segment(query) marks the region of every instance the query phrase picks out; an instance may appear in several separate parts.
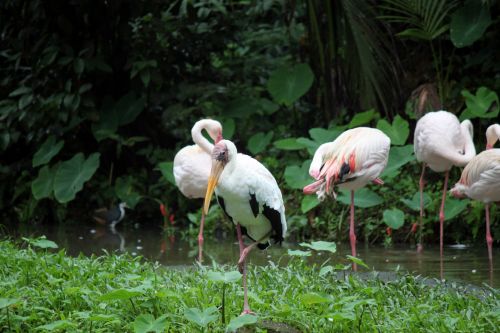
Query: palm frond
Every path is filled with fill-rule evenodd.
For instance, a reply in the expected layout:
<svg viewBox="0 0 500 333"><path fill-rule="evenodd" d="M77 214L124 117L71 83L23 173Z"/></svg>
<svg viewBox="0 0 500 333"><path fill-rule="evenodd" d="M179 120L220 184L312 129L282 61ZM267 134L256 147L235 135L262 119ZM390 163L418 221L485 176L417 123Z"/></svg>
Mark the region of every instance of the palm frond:
<svg viewBox="0 0 500 333"><path fill-rule="evenodd" d="M387 22L403 24L406 28L397 35L410 37L430 41L435 39L440 36L448 30L448 25L445 21L449 14L457 5L459 1L453 0L452 1L446 0L383 0L383 3L378 7L386 13L378 18L388 21Z"/></svg>

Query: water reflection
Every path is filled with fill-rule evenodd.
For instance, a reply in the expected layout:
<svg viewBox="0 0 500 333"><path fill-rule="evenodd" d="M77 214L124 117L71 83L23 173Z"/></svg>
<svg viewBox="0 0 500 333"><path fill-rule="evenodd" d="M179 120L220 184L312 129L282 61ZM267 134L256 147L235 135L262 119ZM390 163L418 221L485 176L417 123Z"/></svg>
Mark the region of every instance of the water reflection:
<svg viewBox="0 0 500 333"><path fill-rule="evenodd" d="M66 249L69 255L87 254L101 254L105 251L129 252L133 255L140 255L168 266L177 266L194 265L198 255L198 245L196 235L187 240L182 239L177 235L165 235L160 226L142 227L137 224L129 224L116 225L115 229L95 224L82 225L56 226L51 225L25 226L21 229L13 230L11 234L15 237L44 235ZM416 248L396 246L388 248L370 246L360 243L358 249L358 255L371 268L378 271L390 271L401 270L424 276L462 281L479 285L486 283L496 288L500 287L500 248L494 248L492 261L488 260L487 247L445 246L444 253L440 258L439 247L426 247L422 253L417 253ZM236 264L239 257L237 238L230 235L225 239L215 239L207 236L204 243L204 264L210 265L213 261L220 264ZM264 251L253 251L248 259L252 264L264 265L271 261L284 266L290 258L286 253L288 249L305 249L293 243L285 243L281 246L272 246ZM337 246L337 255L314 252L312 256L304 259L311 263L321 264L327 260L333 265L338 263L349 264L345 257L350 251L349 244L346 242Z"/></svg>

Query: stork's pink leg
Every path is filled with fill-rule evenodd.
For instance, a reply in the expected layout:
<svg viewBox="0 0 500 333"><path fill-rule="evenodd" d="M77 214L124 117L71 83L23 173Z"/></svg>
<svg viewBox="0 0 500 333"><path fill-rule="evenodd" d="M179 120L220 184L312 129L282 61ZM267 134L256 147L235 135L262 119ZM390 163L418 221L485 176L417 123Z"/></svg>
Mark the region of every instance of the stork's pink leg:
<svg viewBox="0 0 500 333"><path fill-rule="evenodd" d="M492 247L493 239L490 232L490 228L489 209L489 203L485 204L486 222L486 241L487 243L489 260L491 261L492 259Z"/></svg>
<svg viewBox="0 0 500 333"><path fill-rule="evenodd" d="M199 234L198 235L198 239L199 251L198 260L200 263L202 262L203 246L204 241L203 234L204 227L205 215L204 211L202 209L202 214L201 218Z"/></svg>
<svg viewBox="0 0 500 333"><path fill-rule="evenodd" d="M244 248L243 235L242 237L241 227L239 223L236 224L237 235L239 243L239 244L240 256Z"/></svg>
<svg viewBox="0 0 500 333"><path fill-rule="evenodd" d="M424 203L423 205L424 200L423 199L424 179L425 170L426 166L424 162L422 165L422 171L419 183L420 197L420 210L419 231L419 240L417 246L417 253L421 253L423 249L422 239L423 225L423 213L424 213L423 209Z"/></svg>
<svg viewBox="0 0 500 333"><path fill-rule="evenodd" d="M248 301L247 282L247 271L246 262L244 259L243 264L242 272L243 276L244 300L244 306L242 314L252 314L252 312L250 309ZM239 243L240 253L240 258L243 253L244 249L243 237L242 236L241 227L239 223L236 226L238 239Z"/></svg>
<svg viewBox="0 0 500 333"><path fill-rule="evenodd" d="M351 193L351 197L350 216L350 232L349 232L351 248L352 256L356 258L356 239L354 221L354 192L352 189ZM356 271L357 267L356 263L353 263L353 270Z"/></svg>
<svg viewBox="0 0 500 333"><path fill-rule="evenodd" d="M442 257L443 253L443 239L444 229L443 231L444 225L444 218L445 220L444 208L447 191L447 187L449 175L449 171L448 169L445 173L445 178L444 182L442 200L439 214L440 226L440 254Z"/></svg>

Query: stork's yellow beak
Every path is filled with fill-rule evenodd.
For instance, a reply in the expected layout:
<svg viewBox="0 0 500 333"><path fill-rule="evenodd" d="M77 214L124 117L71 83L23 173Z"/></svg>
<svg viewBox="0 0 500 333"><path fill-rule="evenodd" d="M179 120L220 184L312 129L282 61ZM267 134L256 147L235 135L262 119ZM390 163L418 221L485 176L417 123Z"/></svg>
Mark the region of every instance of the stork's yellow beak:
<svg viewBox="0 0 500 333"><path fill-rule="evenodd" d="M204 203L204 213L207 214L210 206L210 202L215 188L218 184L219 178L224 168L224 164L218 161L213 161L212 164L211 173L208 180L207 192L206 193Z"/></svg>

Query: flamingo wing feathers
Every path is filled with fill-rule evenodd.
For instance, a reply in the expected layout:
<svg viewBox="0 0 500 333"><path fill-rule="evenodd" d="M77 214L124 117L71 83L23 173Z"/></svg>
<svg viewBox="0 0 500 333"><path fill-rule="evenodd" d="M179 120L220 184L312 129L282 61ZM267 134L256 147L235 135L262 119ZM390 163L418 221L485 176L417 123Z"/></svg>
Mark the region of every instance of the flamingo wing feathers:
<svg viewBox="0 0 500 333"><path fill-rule="evenodd" d="M325 151L323 157L323 164L316 182L304 188L305 193L317 192L321 200L325 193L335 195L332 187L336 185L354 190L364 186L369 182L375 180L385 167L387 163L390 146L390 139L382 132L376 129L364 127L360 127L343 132Z"/></svg>
<svg viewBox="0 0 500 333"><path fill-rule="evenodd" d="M476 156L466 167L463 172L459 182L456 186L470 198L486 202L496 201L500 201L500 149L492 149L484 151Z"/></svg>
<svg viewBox="0 0 500 333"><path fill-rule="evenodd" d="M211 167L211 156L204 151L197 145L191 145L183 148L176 154L174 161L173 172L176 184L182 194L189 198L202 198L206 195L207 183Z"/></svg>

